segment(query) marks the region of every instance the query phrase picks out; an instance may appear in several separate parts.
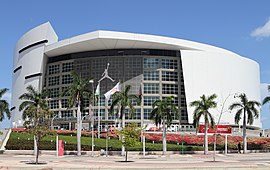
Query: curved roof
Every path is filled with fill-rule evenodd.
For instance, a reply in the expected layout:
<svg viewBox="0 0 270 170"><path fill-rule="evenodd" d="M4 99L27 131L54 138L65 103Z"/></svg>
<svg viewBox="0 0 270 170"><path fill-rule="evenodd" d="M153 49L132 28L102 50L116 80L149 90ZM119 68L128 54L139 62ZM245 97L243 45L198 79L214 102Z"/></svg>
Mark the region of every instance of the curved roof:
<svg viewBox="0 0 270 170"><path fill-rule="evenodd" d="M155 49L178 50L191 50L206 51L220 53L227 53L239 56L234 53L224 49L209 45L186 40L179 39L167 37L143 34L130 33L110 31L95 31L66 39L60 41L46 46L45 50L45 54L50 57L79 52L98 50L109 49Z"/></svg>

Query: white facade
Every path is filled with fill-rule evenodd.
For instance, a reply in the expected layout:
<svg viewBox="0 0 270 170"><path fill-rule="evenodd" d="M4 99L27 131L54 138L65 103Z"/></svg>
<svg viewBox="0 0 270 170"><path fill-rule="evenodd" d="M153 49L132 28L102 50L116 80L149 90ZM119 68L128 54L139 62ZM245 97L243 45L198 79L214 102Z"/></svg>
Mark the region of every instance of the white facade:
<svg viewBox="0 0 270 170"><path fill-rule="evenodd" d="M16 70L19 66L23 66L13 74L12 111L12 122L18 122L21 118L21 114L19 111L20 102L18 97L25 92L25 88L30 84L40 90L42 83L43 75L47 57L52 57L66 54L96 50L115 49L152 49L175 50L180 50L182 62L186 99L187 104L194 100L198 100L201 95L210 95L214 93L218 94L218 108L212 111L217 122L223 103L225 105L221 121L222 124L227 124L234 125L234 113L228 112L227 106L238 99L234 98L234 93L245 93L250 100L260 101L260 76L258 63L246 58L240 56L232 52L216 47L200 43L178 39L158 36L139 34L118 32L106 31L96 31L59 41L54 31L49 23L46 23L33 29L24 35L17 43L14 55L14 60L13 69ZM192 123L193 108L187 107L189 123ZM258 128L262 128L260 117L254 121L253 127ZM44 39L49 41L32 47L31 44L44 41ZM41 73L41 76L36 76L31 78L25 79L26 76ZM27 49L20 53L18 52L28 46Z"/></svg>

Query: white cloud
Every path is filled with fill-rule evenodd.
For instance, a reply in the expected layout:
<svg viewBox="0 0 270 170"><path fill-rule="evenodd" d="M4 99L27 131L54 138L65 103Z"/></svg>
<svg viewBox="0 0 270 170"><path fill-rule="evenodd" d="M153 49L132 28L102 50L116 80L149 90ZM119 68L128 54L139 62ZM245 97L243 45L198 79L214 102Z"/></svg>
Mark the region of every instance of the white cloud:
<svg viewBox="0 0 270 170"><path fill-rule="evenodd" d="M266 37L270 37L270 17L266 23L264 23L266 24L257 28L253 31L252 31L251 35L252 37L261 38Z"/></svg>

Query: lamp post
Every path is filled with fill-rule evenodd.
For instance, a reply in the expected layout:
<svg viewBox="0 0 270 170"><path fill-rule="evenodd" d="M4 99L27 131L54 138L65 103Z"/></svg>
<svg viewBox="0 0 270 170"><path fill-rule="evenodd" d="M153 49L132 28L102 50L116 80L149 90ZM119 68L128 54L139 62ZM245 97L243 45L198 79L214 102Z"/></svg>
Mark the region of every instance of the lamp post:
<svg viewBox="0 0 270 170"><path fill-rule="evenodd" d="M53 130L54 129L53 124L53 120L59 115L56 115L52 118L51 123L51 129Z"/></svg>
<svg viewBox="0 0 270 170"><path fill-rule="evenodd" d="M91 109L92 110L91 114L92 112L91 119L91 131L92 137L91 141L92 145L92 156L94 156L94 104L95 96L94 92L95 94L94 89L94 81L93 79L88 82L92 84L92 106ZM90 112L90 104L89 106L89 114ZM91 100L90 101L89 99L89 105L91 102L90 102ZM89 97L91 98L91 96Z"/></svg>
<svg viewBox="0 0 270 170"><path fill-rule="evenodd" d="M85 112L85 114L82 118L80 124L81 127L79 128L82 129L82 123L85 117L89 116L89 113L87 112Z"/></svg>
<svg viewBox="0 0 270 170"><path fill-rule="evenodd" d="M229 94L225 99L222 104L222 105L218 121L216 125L215 125L214 140L214 149L213 160L215 163L216 159L216 142L217 130L217 126L219 125L221 118L221 117L224 112L223 109L224 111L224 107L227 101L230 96L234 95L234 99L235 98L237 94L238 96L238 93L231 93L233 94Z"/></svg>

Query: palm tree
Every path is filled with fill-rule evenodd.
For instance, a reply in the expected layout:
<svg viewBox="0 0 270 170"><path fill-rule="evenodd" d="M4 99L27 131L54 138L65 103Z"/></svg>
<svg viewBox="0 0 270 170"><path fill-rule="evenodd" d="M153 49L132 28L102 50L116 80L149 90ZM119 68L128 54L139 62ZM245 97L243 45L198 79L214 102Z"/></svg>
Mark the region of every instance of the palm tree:
<svg viewBox="0 0 270 170"><path fill-rule="evenodd" d="M265 97L262 103L263 105L269 103L270 101L270 96L266 96L268 97ZM268 91L270 92L270 84L268 87Z"/></svg>
<svg viewBox="0 0 270 170"><path fill-rule="evenodd" d="M45 118L49 117L51 113L47 105L46 98L48 96L48 92L46 91L39 92L35 90L35 88L31 85L30 85L26 87L27 92L23 94L19 97L19 99L24 101L19 105L19 111L23 111L22 117L24 121L24 125L28 128L29 132L34 135L35 139L36 157L36 162L34 163L38 164L39 148L41 139L45 136L46 136L49 129L49 123L45 123Z"/></svg>
<svg viewBox="0 0 270 170"><path fill-rule="evenodd" d="M212 129L213 128L215 124L214 118L213 117L209 111L209 109L215 108L217 105L218 104L214 101L217 97L217 95L215 94L213 94L207 97L204 95L203 94L200 98L200 100L196 100L190 103L190 107L195 107L195 109L193 115L193 124L196 128L197 130L199 127L199 125L201 117L203 116L204 122L204 154L208 154L208 138L207 133L209 124L210 125Z"/></svg>
<svg viewBox="0 0 270 170"><path fill-rule="evenodd" d="M77 155L80 156L81 154L81 120L81 112L84 100L87 95L89 95L88 85L90 80L92 80L92 78L83 79L75 72L71 72L72 80L73 78L73 83L66 89L65 90L62 95L69 96L69 103L68 101L69 108L68 106L69 110L72 106L74 109L77 105L78 106L77 111Z"/></svg>
<svg viewBox="0 0 270 170"><path fill-rule="evenodd" d="M109 114L114 114L114 108L117 107L117 113L121 112L120 113L120 115L118 115L122 121L122 128L126 127L125 126L124 120L125 116L125 109L128 108L131 115L133 114L135 110L133 104L133 100L135 100L137 104L140 104L140 100L141 101L139 96L133 94L129 94L130 88L131 90L131 85L127 85L123 91L119 91L113 94L112 99L112 103L109 110ZM122 147L122 156L124 152L124 147Z"/></svg>
<svg viewBox="0 0 270 170"><path fill-rule="evenodd" d="M7 88L1 89L0 90L0 122L2 122L5 118L4 112L8 118L9 119L10 119L10 115L9 106L8 102L6 100L2 99L3 95L9 90Z"/></svg>
<svg viewBox="0 0 270 170"><path fill-rule="evenodd" d="M161 124L162 124L163 132L162 138L163 144L163 155L167 154L166 153L167 148L166 145L166 128L170 126L172 122L174 113L178 110L177 109L174 103L174 97L172 96L168 97L167 97L163 100L157 100L152 104L153 109L150 114L150 119L154 120L154 121L157 126Z"/></svg>
<svg viewBox="0 0 270 170"><path fill-rule="evenodd" d="M246 128L246 123L250 124L251 125L253 124L254 118L258 118L259 114L259 112L257 108L255 108L260 106L260 103L256 101L249 101L245 93L243 93L238 96L240 100L239 102L232 103L229 107L230 110L237 109L235 116L235 123L238 124L241 118L241 114L243 113L243 153L246 153L247 149L247 145Z"/></svg>
<svg viewBox="0 0 270 170"><path fill-rule="evenodd" d="M117 112L118 114L120 111L120 115L118 115L123 122L125 115L125 109L128 108L131 115L133 114L135 110L133 104L133 100L134 100L138 103L136 104L140 104L140 100L139 96L133 94L129 94L130 88L131 90L131 85L127 85L123 91L119 91L113 94L112 99L112 103L109 110L109 113L112 114L114 113L114 108L117 107ZM124 124L122 121L122 126L124 126Z"/></svg>

